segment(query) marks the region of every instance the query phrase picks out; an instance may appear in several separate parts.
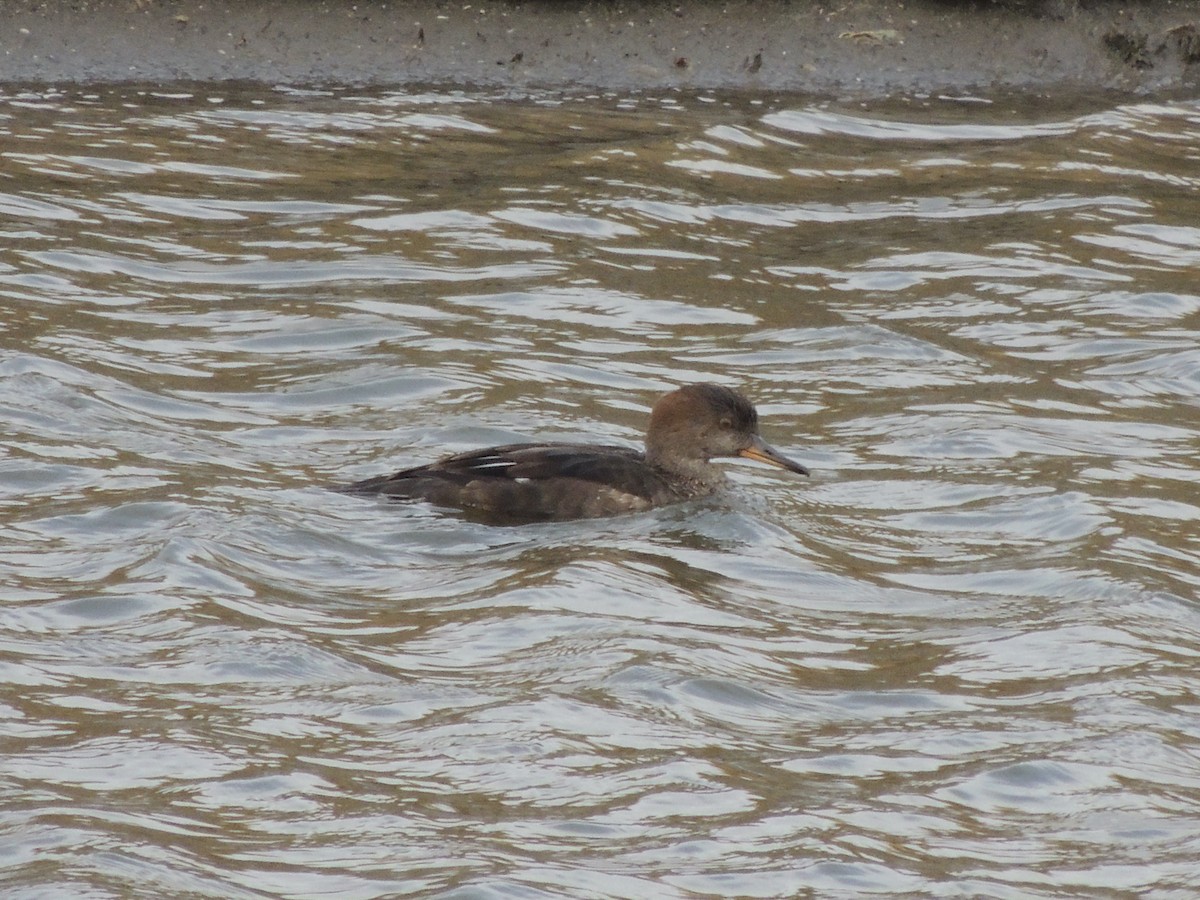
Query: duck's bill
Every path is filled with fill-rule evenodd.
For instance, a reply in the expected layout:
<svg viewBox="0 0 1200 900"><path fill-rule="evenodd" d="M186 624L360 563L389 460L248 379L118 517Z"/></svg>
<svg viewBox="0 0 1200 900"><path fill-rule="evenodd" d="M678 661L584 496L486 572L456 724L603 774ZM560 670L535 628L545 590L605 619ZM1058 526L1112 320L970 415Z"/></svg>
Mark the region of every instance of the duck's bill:
<svg viewBox="0 0 1200 900"><path fill-rule="evenodd" d="M760 438L755 436L754 443L738 452L738 456L757 461L793 472L807 476L811 473L806 467L784 456Z"/></svg>

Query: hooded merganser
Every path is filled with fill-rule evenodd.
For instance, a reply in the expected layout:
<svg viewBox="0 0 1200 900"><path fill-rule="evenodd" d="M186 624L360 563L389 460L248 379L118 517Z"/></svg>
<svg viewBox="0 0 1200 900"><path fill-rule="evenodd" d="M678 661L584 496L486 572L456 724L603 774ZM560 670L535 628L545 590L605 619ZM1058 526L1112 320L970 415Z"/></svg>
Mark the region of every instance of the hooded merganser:
<svg viewBox="0 0 1200 900"><path fill-rule="evenodd" d="M653 408L645 440L645 452L614 446L558 442L513 444L460 453L431 464L361 481L337 489L343 492L426 500L438 506L461 509L493 523L517 523L611 516L709 495L726 483L722 470L710 462L713 457L744 457L808 476L808 469L782 455L758 436L758 415L753 405L737 391L713 384L692 384L664 395Z"/></svg>

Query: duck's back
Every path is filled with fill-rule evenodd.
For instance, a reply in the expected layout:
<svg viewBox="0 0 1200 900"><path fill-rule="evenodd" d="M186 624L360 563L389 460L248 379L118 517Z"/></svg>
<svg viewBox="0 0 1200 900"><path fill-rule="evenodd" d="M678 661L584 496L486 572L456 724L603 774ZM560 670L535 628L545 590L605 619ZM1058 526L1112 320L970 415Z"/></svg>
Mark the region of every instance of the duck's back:
<svg viewBox="0 0 1200 900"><path fill-rule="evenodd" d="M341 489L346 493L371 494L427 500L436 505L467 510L495 521L527 522L597 517L647 509L680 499L680 488L645 460L644 454L628 448L564 443L523 443L477 450L448 457L435 463L355 483Z"/></svg>

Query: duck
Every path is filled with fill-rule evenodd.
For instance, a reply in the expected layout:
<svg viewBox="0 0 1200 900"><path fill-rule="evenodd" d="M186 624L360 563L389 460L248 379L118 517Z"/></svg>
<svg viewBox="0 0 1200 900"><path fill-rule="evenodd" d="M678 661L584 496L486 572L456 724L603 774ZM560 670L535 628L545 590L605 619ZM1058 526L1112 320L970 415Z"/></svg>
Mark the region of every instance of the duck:
<svg viewBox="0 0 1200 900"><path fill-rule="evenodd" d="M366 479L334 488L347 494L423 501L495 524L517 524L607 517L649 510L714 494L724 489L728 480L714 458L745 458L807 477L810 469L780 453L759 435L757 409L740 391L713 383L686 384L662 396L652 408L642 451L622 446L572 442L536 442L508 444L454 454L432 463Z"/></svg>

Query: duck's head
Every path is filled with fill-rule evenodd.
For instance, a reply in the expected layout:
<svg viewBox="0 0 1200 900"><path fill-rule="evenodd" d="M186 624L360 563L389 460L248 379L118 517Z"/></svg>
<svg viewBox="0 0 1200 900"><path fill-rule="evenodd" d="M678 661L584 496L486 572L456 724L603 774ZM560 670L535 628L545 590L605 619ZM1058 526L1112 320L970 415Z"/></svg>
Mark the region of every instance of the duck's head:
<svg viewBox="0 0 1200 900"><path fill-rule="evenodd" d="M646 438L647 461L671 469L680 469L720 457L742 457L808 476L809 469L785 457L762 439L758 432L758 415L753 405L736 390L714 384L690 384L664 395L653 408Z"/></svg>

